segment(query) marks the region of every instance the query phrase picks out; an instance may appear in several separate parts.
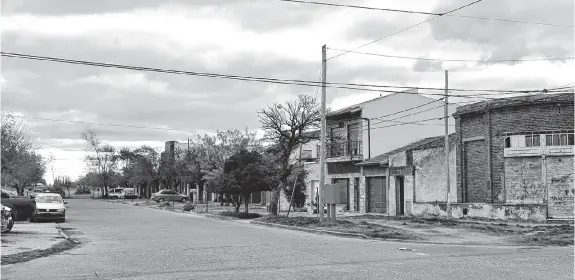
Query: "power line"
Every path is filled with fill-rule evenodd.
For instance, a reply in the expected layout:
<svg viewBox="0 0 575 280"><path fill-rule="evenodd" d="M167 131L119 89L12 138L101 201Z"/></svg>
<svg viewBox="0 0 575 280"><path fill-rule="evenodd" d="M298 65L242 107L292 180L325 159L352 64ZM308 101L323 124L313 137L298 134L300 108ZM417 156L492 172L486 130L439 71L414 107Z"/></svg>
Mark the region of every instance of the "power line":
<svg viewBox="0 0 575 280"><path fill-rule="evenodd" d="M397 120L402 119L406 117L415 115L419 114L436 109L444 107L444 105L440 105L435 107L430 108L420 111L415 112L410 114L405 115L392 119L387 119L381 120L377 122L372 123L372 125L375 124L379 124L385 122L393 122Z"/></svg>
<svg viewBox="0 0 575 280"><path fill-rule="evenodd" d="M443 15L439 13L425 12L415 11L395 9L380 8L354 5L340 4L322 2L310 1L288 0L279 0L277 1L288 2L292 2L296 3L309 4L327 6L339 7L350 8L370 10L384 11L391 12L408 13L413 14L436 15Z"/></svg>
<svg viewBox="0 0 575 280"><path fill-rule="evenodd" d="M315 87L321 85L321 82L315 81L288 79L267 78L248 76L230 75L211 73L167 69L146 67L107 63L103 63L81 60L74 60L52 57L31 55L16 53L1 52L1 55L7 57L34 60L54 62L69 64L84 65L96 67L124 69L128 70L163 73L181 75L228 79L279 84L308 86ZM446 88L421 87L417 86L398 86L386 85L364 84L326 82L326 86L333 88L347 89L365 91L393 93L398 93L398 89L416 89L443 91ZM486 92L509 93L507 94L541 92L541 90L505 90L483 89L447 89L453 91ZM445 94L404 92L403 93L420 95L433 95L442 96ZM394 90L369 89L365 87L385 88L389 88ZM467 97L463 95L451 95L455 97Z"/></svg>
<svg viewBox="0 0 575 280"><path fill-rule="evenodd" d="M420 105L406 109L400 111L385 115L377 117L371 118L369 119L374 120L381 119L386 117L399 114L405 112L415 109L443 100L443 98L439 98L441 99L434 100L430 102Z"/></svg>
<svg viewBox="0 0 575 280"><path fill-rule="evenodd" d="M507 19L494 18L482 17L475 16L457 15L446 15L444 16L453 17L468 18L475 19L488 20L499 21L517 23L527 24L538 25L546 26L561 27L571 28L575 27L575 26L571 25L553 24L549 23L545 23L528 21L513 20Z"/></svg>
<svg viewBox="0 0 575 280"><path fill-rule="evenodd" d="M328 6L347 8L351 8L368 10L379 11L395 12L415 14L419 14L430 15L455 17L477 19L484 20L499 21L517 23L539 25L559 27L567 27L571 28L575 27L575 26L571 25L567 25L546 23L527 21L505 19L484 17L474 16L458 15L454 15L442 13L427 12L404 10L372 7L366 6L350 5L330 3L311 1L287 0L277 0L284 2L290 2L306 4L310 4Z"/></svg>
<svg viewBox="0 0 575 280"><path fill-rule="evenodd" d="M43 118L31 117L19 116L15 116L13 117L21 118L39 120L59 122L65 122L83 124L87 124L103 126L109 126L129 128L147 129L164 130L170 131L187 132L193 133L202 132L211 132L211 130L189 130L181 129L163 128L153 127L137 126L131 125L111 124L97 123L93 122L79 121L65 120L53 119Z"/></svg>
<svg viewBox="0 0 575 280"><path fill-rule="evenodd" d="M360 46L352 49L351 51L354 51L377 42L395 35L428 22L442 16L449 14L467 7L480 2L483 0L477 0L475 1L460 7L454 9L447 12L430 18L426 20L395 32ZM328 60L330 60L346 54L350 52L345 52L343 53L342 53L327 59Z"/></svg>
<svg viewBox="0 0 575 280"><path fill-rule="evenodd" d="M329 48L327 49L338 51L365 55L382 57L391 58L405 59L418 60L435 61L452 62L467 62L490 63L515 62L541 61L566 60L571 60L575 59L575 57L550 58L528 59L503 60L480 60L458 59L447 59L433 58L415 57L405 56L389 55L374 53L362 52L333 48Z"/></svg>

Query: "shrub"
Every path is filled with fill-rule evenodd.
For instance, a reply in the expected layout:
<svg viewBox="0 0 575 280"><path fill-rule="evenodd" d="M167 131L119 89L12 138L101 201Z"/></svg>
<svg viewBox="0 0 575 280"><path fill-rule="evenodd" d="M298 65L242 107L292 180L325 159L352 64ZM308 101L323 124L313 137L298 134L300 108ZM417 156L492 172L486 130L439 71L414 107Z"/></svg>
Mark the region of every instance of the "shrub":
<svg viewBox="0 0 575 280"><path fill-rule="evenodd" d="M238 213L230 211L220 212L221 217L222 216L226 216L233 217L241 219L251 219L260 218L261 216L260 214L256 213L250 213L240 212Z"/></svg>
<svg viewBox="0 0 575 280"><path fill-rule="evenodd" d="M170 202L169 201L165 201L161 203L160 206L162 207L166 207L171 206Z"/></svg>
<svg viewBox="0 0 575 280"><path fill-rule="evenodd" d="M190 211L195 209L196 205L193 203L188 201L184 206L183 211L187 212L191 212Z"/></svg>

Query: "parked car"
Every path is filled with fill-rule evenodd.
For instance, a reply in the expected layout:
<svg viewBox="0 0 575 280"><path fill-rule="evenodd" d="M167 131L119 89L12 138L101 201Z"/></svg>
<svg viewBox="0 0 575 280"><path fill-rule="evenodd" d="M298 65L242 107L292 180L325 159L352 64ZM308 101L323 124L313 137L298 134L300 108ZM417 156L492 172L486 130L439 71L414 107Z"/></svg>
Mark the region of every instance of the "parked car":
<svg viewBox="0 0 575 280"><path fill-rule="evenodd" d="M117 199L124 198L123 188L115 188L110 190L109 189L108 196L109 194L109 198L115 198Z"/></svg>
<svg viewBox="0 0 575 280"><path fill-rule="evenodd" d="M35 198L39 193L43 193L45 191L41 189L33 189L30 193L30 197L33 198Z"/></svg>
<svg viewBox="0 0 575 280"><path fill-rule="evenodd" d="M32 217L36 208L36 204L34 200L29 197L25 196L13 196L3 190L2 189L1 196L1 204L7 207L11 208L11 212L13 216L13 221L25 221Z"/></svg>
<svg viewBox="0 0 575 280"><path fill-rule="evenodd" d="M1 228L1 233L5 233L10 232L13 227L14 223L13 215L12 213L12 209L8 207L1 204L0 203L0 208L1 208L0 212L1 222L0 226Z"/></svg>
<svg viewBox="0 0 575 280"><path fill-rule="evenodd" d="M37 195L35 199L37 208L34 215L30 221L33 222L44 220L55 220L59 222L65 222L66 210L66 206L67 202L62 199L61 195L54 193L43 193Z"/></svg>
<svg viewBox="0 0 575 280"><path fill-rule="evenodd" d="M172 190L161 190L157 192L152 194L151 199L152 200L161 203L165 201L177 201L184 202L188 201L188 197L186 195L180 194Z"/></svg>
<svg viewBox="0 0 575 280"><path fill-rule="evenodd" d="M133 199L137 198L137 196L136 192L134 188L124 188L122 194L123 198L128 199Z"/></svg>

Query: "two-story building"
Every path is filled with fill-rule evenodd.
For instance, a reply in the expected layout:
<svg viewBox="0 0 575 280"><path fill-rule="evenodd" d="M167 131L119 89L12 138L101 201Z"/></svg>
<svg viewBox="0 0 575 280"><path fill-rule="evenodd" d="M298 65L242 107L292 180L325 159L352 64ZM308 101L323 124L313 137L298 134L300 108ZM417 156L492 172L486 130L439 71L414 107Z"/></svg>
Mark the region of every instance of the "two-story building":
<svg viewBox="0 0 575 280"><path fill-rule="evenodd" d="M444 114L443 101L420 95L417 89L404 91L380 97L331 112L327 115L326 174L326 183L339 183L347 186L341 195L347 198L347 203L343 205L338 205L339 211L347 211L366 212L366 197L373 199L382 199L386 186L385 175L383 169L377 168L367 172L373 172L368 174L363 174L358 163L371 159L373 155L380 155L427 137L443 135L445 131L443 118ZM455 112L456 104L448 104L449 115ZM370 185L371 196L361 195L366 193L366 183ZM381 204L370 211L384 212ZM449 119L450 129L455 125L453 119Z"/></svg>

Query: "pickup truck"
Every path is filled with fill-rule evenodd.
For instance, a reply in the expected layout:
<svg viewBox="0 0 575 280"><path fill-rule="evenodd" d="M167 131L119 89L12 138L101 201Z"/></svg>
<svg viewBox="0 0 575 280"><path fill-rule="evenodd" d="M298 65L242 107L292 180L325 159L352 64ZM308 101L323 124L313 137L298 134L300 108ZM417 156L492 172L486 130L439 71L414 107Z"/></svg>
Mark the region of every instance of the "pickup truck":
<svg viewBox="0 0 575 280"><path fill-rule="evenodd" d="M13 196L3 190L2 189L1 196L1 204L10 208L11 208L14 215L13 219L16 221L25 221L32 217L36 208L36 204L34 199L29 197L21 196Z"/></svg>

